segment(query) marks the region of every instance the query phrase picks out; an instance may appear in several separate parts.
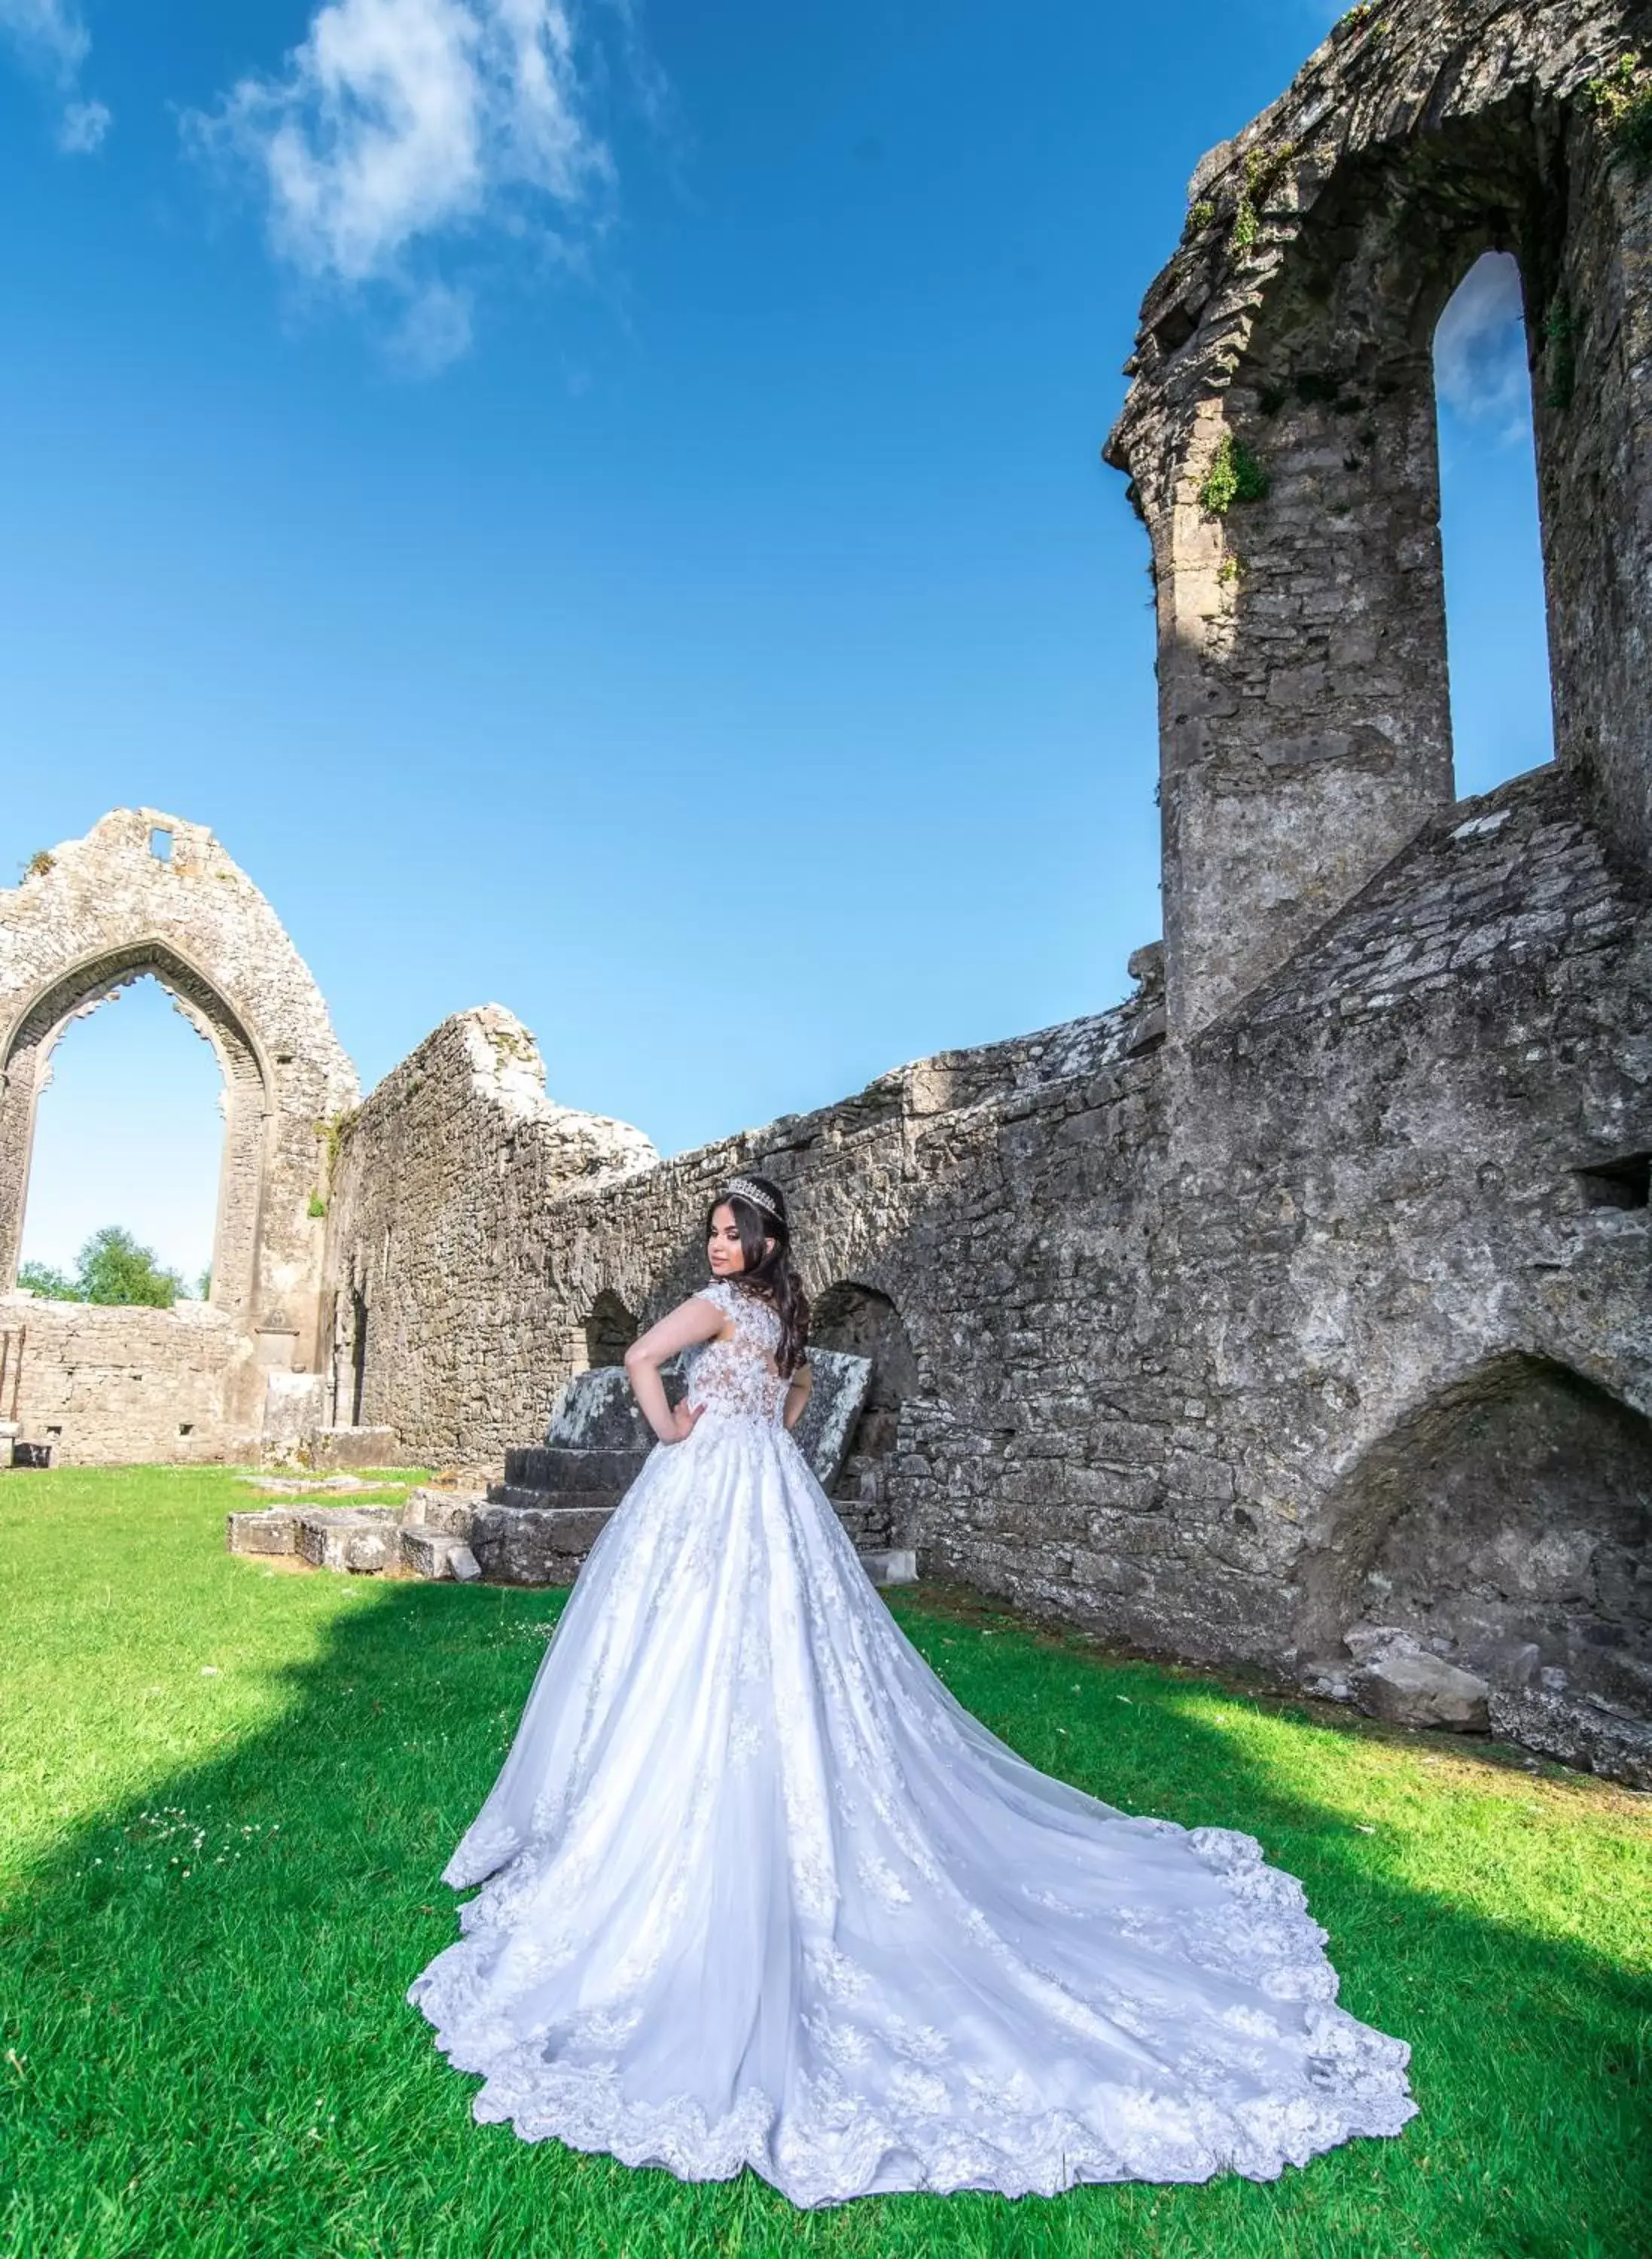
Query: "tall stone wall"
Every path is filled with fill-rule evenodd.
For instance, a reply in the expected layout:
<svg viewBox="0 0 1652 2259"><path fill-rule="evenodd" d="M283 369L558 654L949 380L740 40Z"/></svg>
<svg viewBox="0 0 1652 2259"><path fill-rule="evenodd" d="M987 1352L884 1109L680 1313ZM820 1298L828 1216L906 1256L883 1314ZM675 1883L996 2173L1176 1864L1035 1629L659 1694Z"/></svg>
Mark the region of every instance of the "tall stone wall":
<svg viewBox="0 0 1652 2259"><path fill-rule="evenodd" d="M1439 816L1237 1016L1189 1045L1167 1044L1154 976L1117 1011L1031 1037L902 1067L851 1100L660 1162L618 1124L502 1105L487 1062L500 1044L537 1091L530 1038L496 1008L448 1023L354 1117L339 1157L331 1260L365 1321L361 1417L393 1427L412 1456L486 1459L538 1434L557 1387L585 1361L593 1313L651 1321L703 1280L703 1210L732 1172L760 1166L787 1187L810 1292L829 1303L850 1283L887 1301L912 1351L887 1475L894 1543L916 1547L924 1569L1161 1651L1315 1671L1384 1590L1407 1627L1488 1675L1502 1700L1560 1706L1527 1735L1600 1757L1652 1713L1646 1542L1652 1531L1652 1323L1648 1319L1647 1156L1652 1152L1652 966L1645 875L1608 848L1579 778L1548 769ZM1424 1500L1470 1493L1484 1525L1422 1593L1392 1573ZM1564 1457L1585 1439L1616 1472L1599 1486L1530 1461L1533 1436ZM1440 1555L1452 1518L1442 1506L1417 1546Z"/></svg>
<svg viewBox="0 0 1652 2259"><path fill-rule="evenodd" d="M1168 982L1171 1024L1192 1033L1231 1009L1453 797L1433 362L1433 331L1453 289L1485 249L1515 253L1523 271L1534 369L1560 757L1584 771L1607 818L1650 854L1647 603L1652 588L1651 176L1621 148L1593 86L1619 61L1652 49L1652 9L1606 0L1398 0L1351 10L1280 100L1195 170L1182 245L1145 300L1129 399L1109 444L1150 533L1157 588Z"/></svg>

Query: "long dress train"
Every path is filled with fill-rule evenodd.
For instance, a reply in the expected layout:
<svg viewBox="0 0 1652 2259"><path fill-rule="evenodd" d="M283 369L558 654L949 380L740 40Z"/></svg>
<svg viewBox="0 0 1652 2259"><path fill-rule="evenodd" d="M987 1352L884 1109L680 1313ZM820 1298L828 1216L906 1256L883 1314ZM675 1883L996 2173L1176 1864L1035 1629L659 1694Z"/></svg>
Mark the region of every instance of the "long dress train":
<svg viewBox="0 0 1652 2259"><path fill-rule="evenodd" d="M694 1354L687 1398L707 1408L686 1442L654 1450L595 1545L553 1634L498 1779L444 1872L453 1886L486 1885L459 1909L462 1933L409 1988L454 2066L484 2075L474 2116L700 2181L754 2169L801 2207L894 2189L1053 2193L1081 2181L1199 2182L1224 2169L1262 2180L1356 2134L1394 2135L1411 2116L1405 2043L1363 2025L1335 2004L1337 1979L1298 1881L1267 1864L1250 1835L1126 1815L1022 1761L955 1700L894 1622L780 1416L787 1386L770 1369L779 1324L768 1306L723 1281L704 1291L737 1330Z"/></svg>

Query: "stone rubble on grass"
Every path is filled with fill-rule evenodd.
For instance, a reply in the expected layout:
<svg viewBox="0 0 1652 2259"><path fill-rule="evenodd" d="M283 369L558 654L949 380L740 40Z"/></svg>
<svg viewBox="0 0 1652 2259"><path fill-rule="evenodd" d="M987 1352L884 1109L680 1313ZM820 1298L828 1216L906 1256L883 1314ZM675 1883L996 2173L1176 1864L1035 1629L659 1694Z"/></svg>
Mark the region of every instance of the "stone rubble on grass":
<svg viewBox="0 0 1652 2259"><path fill-rule="evenodd" d="M1489 1731L1489 1685L1484 1678L1423 1648L1413 1636L1397 1627L1357 1623L1343 1634L1343 1643L1354 1658L1352 1667L1342 1674L1354 1703L1369 1715L1393 1724L1464 1732Z"/></svg>

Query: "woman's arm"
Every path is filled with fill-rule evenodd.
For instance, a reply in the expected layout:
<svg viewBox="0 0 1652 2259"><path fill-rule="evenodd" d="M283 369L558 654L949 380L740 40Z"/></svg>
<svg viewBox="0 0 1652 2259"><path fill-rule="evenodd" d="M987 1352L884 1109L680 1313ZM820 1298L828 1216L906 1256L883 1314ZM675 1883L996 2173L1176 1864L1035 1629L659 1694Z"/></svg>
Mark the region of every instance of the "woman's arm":
<svg viewBox="0 0 1652 2259"><path fill-rule="evenodd" d="M702 1407L670 1407L659 1373L660 1365L680 1350L710 1339L725 1330L728 1322L723 1312L715 1305L697 1296L686 1301L643 1334L624 1353L626 1374L644 1415L659 1440L668 1444L681 1442L691 1433Z"/></svg>
<svg viewBox="0 0 1652 2259"><path fill-rule="evenodd" d="M783 1410L784 1424L788 1430L794 1427L808 1404L812 1388L812 1372L806 1362L792 1374Z"/></svg>

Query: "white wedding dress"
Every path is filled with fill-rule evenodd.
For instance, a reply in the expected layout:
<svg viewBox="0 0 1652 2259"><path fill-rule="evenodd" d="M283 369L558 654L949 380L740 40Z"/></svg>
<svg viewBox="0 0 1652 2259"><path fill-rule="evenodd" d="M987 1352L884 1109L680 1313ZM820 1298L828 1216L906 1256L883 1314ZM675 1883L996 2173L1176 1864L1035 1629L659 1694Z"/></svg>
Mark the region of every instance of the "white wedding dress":
<svg viewBox="0 0 1652 2259"><path fill-rule="evenodd" d="M1266 2179L1355 2134L1394 2135L1410 2117L1406 2044L1363 2025L1335 2003L1337 1982L1297 1880L1265 1864L1250 1835L1126 1815L1026 1764L957 1703L895 1625L780 1416L787 1385L772 1370L779 1322L768 1306L721 1281L704 1292L737 1331L693 1353L687 1400L706 1408L687 1441L655 1449L596 1543L559 1619L499 1778L444 1872L452 1885L487 1885L459 1910L462 1932L409 1988L454 2065L484 2076L474 2116L695 2180L728 2178L749 2165L801 2207L898 2189L1053 2193L1081 2181L1199 2182L1223 2170Z"/></svg>

